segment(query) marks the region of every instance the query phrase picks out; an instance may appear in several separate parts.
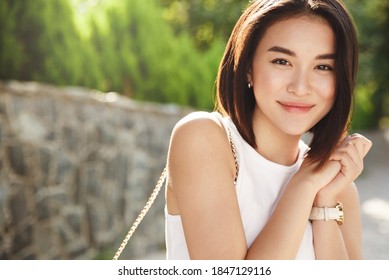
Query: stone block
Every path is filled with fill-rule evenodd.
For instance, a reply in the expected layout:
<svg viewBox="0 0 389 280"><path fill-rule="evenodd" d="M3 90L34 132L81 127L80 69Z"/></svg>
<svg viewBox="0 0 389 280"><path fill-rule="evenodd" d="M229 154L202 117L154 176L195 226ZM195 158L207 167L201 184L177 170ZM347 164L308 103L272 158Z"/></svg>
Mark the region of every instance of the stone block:
<svg viewBox="0 0 389 280"><path fill-rule="evenodd" d="M64 126L62 132L62 137L63 143L62 147L67 150L67 151L72 152L77 154L80 150L81 149L83 140L82 137L83 134L81 133L80 128L74 127ZM80 124L80 127L82 127L82 124Z"/></svg>
<svg viewBox="0 0 389 280"><path fill-rule="evenodd" d="M124 183L125 183L127 175L129 169L128 160L127 156L122 154L120 152L116 154L111 158L112 159L107 160L105 165L104 172L104 177L109 180L116 183L117 187L122 188Z"/></svg>
<svg viewBox="0 0 389 280"><path fill-rule="evenodd" d="M40 101L36 103L33 109L33 113L37 116L39 116L52 126L56 125L58 121L58 114L59 110L56 99L59 96L50 96L41 94L38 99Z"/></svg>
<svg viewBox="0 0 389 280"><path fill-rule="evenodd" d="M33 238L32 233L32 226L33 225L29 224L28 225L21 227L18 228L12 237L12 240L11 255L14 255L21 254L21 252L32 245ZM31 255L29 252L27 255ZM25 257L22 258L25 259Z"/></svg>
<svg viewBox="0 0 389 280"><path fill-rule="evenodd" d="M74 235L78 236L82 236L86 235L86 230L87 232L85 221L86 223L86 218L85 209L80 206L70 205L63 209L63 214L67 223L68 224L70 229L73 231Z"/></svg>
<svg viewBox="0 0 389 280"><path fill-rule="evenodd" d="M51 172L50 167L50 165L52 161L52 154L53 152L49 149L45 147L39 147L38 150L38 158L39 162L37 163L39 167L40 171L41 179L41 183L43 186L47 186L49 182L50 172Z"/></svg>
<svg viewBox="0 0 389 280"><path fill-rule="evenodd" d="M30 213L27 207L27 196L26 192L28 188L25 186L18 184L12 184L10 188L11 193L8 206L10 211L12 221L15 225L19 225L27 219L27 221L30 217Z"/></svg>
<svg viewBox="0 0 389 280"><path fill-rule="evenodd" d="M103 184L102 172L100 168L98 166L88 165L84 170L82 174L83 179L81 188L85 190L85 195L87 196L100 197L102 192Z"/></svg>
<svg viewBox="0 0 389 280"><path fill-rule="evenodd" d="M6 214L7 204L9 197L9 195L6 187L5 187L3 182L0 182L0 228L4 225L6 224Z"/></svg>
<svg viewBox="0 0 389 280"><path fill-rule="evenodd" d="M16 174L22 176L26 176L28 172L25 160L25 153L23 149L23 145L15 143L11 146L7 146L6 148L7 156L8 163L9 162L12 169Z"/></svg>
<svg viewBox="0 0 389 280"><path fill-rule="evenodd" d="M114 129L110 126L102 124L96 124L97 136L97 138L98 144L102 145L106 145L111 146L109 145L114 145L116 141L116 138Z"/></svg>
<svg viewBox="0 0 389 280"><path fill-rule="evenodd" d="M36 245L36 250L39 251L39 256L40 254L41 258L47 258L47 252L49 252L52 247L56 245L53 241L53 235L54 233L51 227L50 223L45 223L39 222L41 223L36 223L33 228L33 243L35 247Z"/></svg>
<svg viewBox="0 0 389 280"><path fill-rule="evenodd" d="M38 220L45 220L56 216L60 214L61 208L69 203L69 199L68 194L65 189L58 187L50 187L46 188L41 188L37 193L35 197L36 199L36 213Z"/></svg>
<svg viewBox="0 0 389 280"><path fill-rule="evenodd" d="M48 128L42 121L40 118L30 113L23 112L15 116L12 122L12 127L16 137L24 142L29 142L38 143L46 138L49 133Z"/></svg>
<svg viewBox="0 0 389 280"><path fill-rule="evenodd" d="M56 178L55 183L59 185L63 184L65 181L66 177L71 175L72 172L74 172L75 167L68 154L61 148L55 153L57 154L56 161Z"/></svg>

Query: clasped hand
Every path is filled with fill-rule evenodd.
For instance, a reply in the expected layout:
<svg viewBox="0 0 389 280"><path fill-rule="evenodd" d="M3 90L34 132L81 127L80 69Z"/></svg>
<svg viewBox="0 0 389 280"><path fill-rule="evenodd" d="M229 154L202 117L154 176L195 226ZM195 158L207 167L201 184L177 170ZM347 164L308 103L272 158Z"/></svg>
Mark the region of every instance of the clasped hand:
<svg viewBox="0 0 389 280"><path fill-rule="evenodd" d="M372 142L362 135L360 134L352 134L340 141L330 158L330 162L334 162L338 164L339 168L339 171L333 179L318 192L317 196L324 197L330 200L335 200L338 195L344 188L348 186L362 173L364 166L363 160L366 155L372 146Z"/></svg>
<svg viewBox="0 0 389 280"><path fill-rule="evenodd" d="M299 171L296 179L300 178L317 190L316 199L320 199L324 201L329 201L333 202L337 200L338 195L358 177L364 169L363 160L366 155L372 146L372 142L362 135L360 134L353 134L346 137L339 142L328 162L318 171L314 170L316 166L308 161L305 160Z"/></svg>

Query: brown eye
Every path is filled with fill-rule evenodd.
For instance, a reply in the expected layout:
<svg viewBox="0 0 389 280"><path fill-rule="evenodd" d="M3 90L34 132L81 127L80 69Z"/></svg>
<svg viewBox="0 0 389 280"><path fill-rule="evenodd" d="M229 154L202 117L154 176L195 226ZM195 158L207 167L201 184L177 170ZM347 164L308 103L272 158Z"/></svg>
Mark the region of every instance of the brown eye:
<svg viewBox="0 0 389 280"><path fill-rule="evenodd" d="M279 58L272 60L273 65L274 64L283 65L290 65L290 64L287 60L283 59L280 59Z"/></svg>
<svg viewBox="0 0 389 280"><path fill-rule="evenodd" d="M316 69L323 71L333 71L333 67L329 65L319 65L315 67L318 68Z"/></svg>

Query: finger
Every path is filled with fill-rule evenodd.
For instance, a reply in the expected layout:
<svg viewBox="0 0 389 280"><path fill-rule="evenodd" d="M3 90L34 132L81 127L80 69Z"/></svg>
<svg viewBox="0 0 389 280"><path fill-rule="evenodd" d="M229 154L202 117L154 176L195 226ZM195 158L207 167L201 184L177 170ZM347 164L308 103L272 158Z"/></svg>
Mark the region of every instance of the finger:
<svg viewBox="0 0 389 280"><path fill-rule="evenodd" d="M354 161L350 156L350 155L345 152L338 152L333 155L333 161L337 161L340 162L341 166L341 169L345 167L348 169L357 167L357 165Z"/></svg>
<svg viewBox="0 0 389 280"><path fill-rule="evenodd" d="M356 133L351 135L350 135L342 140L342 144L346 142L346 143L351 141L354 144L358 151L359 155L363 158L364 158L372 146L372 142L361 134Z"/></svg>
<svg viewBox="0 0 389 280"><path fill-rule="evenodd" d="M357 141L356 145L359 150L360 150L363 157L365 157L371 148L372 146L372 142L368 139L364 137L363 138L359 138L359 141Z"/></svg>
<svg viewBox="0 0 389 280"><path fill-rule="evenodd" d="M352 145L351 141L347 148L343 148L343 150L339 150L333 155L333 159L338 161L342 164L341 173L343 174L347 177L352 177L352 179L355 179L362 172L363 168L363 159L359 156L358 152L353 144Z"/></svg>
<svg viewBox="0 0 389 280"><path fill-rule="evenodd" d="M347 154L352 160L355 164L356 165L360 165L363 160L363 158L361 157L357 148L354 144L354 143L350 141L346 143L344 143L337 149L335 154L337 158L335 159L339 160L344 154Z"/></svg>

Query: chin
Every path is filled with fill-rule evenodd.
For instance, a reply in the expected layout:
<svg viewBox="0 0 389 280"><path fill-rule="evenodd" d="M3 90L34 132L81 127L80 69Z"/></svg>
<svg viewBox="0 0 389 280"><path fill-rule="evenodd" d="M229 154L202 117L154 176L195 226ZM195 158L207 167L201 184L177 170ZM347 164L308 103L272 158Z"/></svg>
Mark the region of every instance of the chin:
<svg viewBox="0 0 389 280"><path fill-rule="evenodd" d="M298 129L289 129L291 128L283 130L285 134L289 135L290 136L299 137L309 131L310 130L306 128Z"/></svg>

